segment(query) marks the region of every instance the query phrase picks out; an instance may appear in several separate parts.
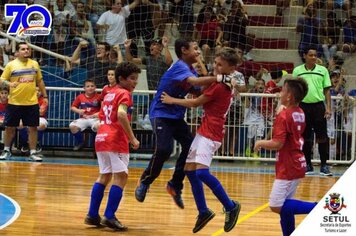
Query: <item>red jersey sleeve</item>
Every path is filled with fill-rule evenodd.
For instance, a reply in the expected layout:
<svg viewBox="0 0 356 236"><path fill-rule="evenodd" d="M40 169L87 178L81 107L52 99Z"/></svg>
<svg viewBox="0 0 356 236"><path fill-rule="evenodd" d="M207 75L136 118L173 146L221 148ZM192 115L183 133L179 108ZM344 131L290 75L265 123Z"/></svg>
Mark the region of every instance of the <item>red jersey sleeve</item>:
<svg viewBox="0 0 356 236"><path fill-rule="evenodd" d="M72 108L73 107L79 108L80 102L81 102L80 97L83 95L81 94L79 95L75 98L75 99L72 104Z"/></svg>
<svg viewBox="0 0 356 236"><path fill-rule="evenodd" d="M273 140L276 140L281 142L284 143L286 139L287 135L287 125L286 120L284 117L284 113L282 110L277 116L273 126Z"/></svg>

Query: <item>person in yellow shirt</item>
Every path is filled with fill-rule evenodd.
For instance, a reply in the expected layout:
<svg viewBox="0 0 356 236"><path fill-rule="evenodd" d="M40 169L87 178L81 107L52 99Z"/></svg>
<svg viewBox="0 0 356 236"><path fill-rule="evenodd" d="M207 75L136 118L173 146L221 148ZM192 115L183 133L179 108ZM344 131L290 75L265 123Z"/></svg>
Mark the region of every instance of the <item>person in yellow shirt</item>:
<svg viewBox="0 0 356 236"><path fill-rule="evenodd" d="M42 160L42 155L36 151L37 135L37 127L39 124L39 108L36 87L37 85L44 98L44 103L48 103L47 93L40 68L37 62L31 59L31 51L26 42L21 42L16 45L17 58L7 64L1 76L0 85L4 84L9 87L9 98L4 122L5 126L5 131L4 150L0 156L0 160L10 159L11 155L10 146L15 134L17 125L18 127L21 119L24 126L29 126L29 139L30 155L29 160L38 162Z"/></svg>

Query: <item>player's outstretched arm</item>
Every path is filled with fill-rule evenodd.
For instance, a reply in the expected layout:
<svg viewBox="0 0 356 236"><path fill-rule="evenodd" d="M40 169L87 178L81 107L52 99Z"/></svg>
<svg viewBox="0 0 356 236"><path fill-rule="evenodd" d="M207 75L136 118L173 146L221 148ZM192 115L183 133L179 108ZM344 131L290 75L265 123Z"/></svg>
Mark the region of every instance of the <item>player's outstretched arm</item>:
<svg viewBox="0 0 356 236"><path fill-rule="evenodd" d="M191 107L197 107L202 105L210 101L210 97L208 97L203 94L196 98L190 99L181 99L172 97L167 94L168 93L163 92L161 96L161 101L163 102L161 103L178 105L190 108Z"/></svg>
<svg viewBox="0 0 356 236"><path fill-rule="evenodd" d="M278 150L282 148L284 143L280 142L281 141L270 139L272 140L260 140L255 143L255 147L254 148L255 152L259 152L261 148L268 150Z"/></svg>

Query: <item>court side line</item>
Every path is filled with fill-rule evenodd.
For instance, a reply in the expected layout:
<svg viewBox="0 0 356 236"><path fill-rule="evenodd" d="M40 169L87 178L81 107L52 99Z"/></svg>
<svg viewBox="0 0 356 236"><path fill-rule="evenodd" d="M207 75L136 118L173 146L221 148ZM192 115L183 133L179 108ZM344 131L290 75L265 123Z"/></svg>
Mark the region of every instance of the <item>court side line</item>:
<svg viewBox="0 0 356 236"><path fill-rule="evenodd" d="M1 196L7 199L13 204L15 208L15 212L14 214L9 221L8 220L5 224L1 225L0 226L0 230L6 227L14 222L19 216L21 212L21 209L19 205L16 201L9 197L1 193L0 194Z"/></svg>
<svg viewBox="0 0 356 236"><path fill-rule="evenodd" d="M241 218L238 219L237 224L240 224L246 220L253 216L259 212L263 210L269 206L269 203L267 203L263 205L250 212L246 215L245 215ZM222 234L223 232L224 234L224 230L222 227L221 229L212 234L211 236L218 236Z"/></svg>

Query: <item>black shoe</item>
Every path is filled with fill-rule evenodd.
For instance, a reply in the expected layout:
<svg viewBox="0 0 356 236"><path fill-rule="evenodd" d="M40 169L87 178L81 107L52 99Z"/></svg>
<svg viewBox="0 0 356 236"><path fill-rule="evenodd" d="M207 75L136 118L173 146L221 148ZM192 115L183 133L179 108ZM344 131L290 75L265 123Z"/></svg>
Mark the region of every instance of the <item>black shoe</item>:
<svg viewBox="0 0 356 236"><path fill-rule="evenodd" d="M140 182L140 183L139 187L138 185L135 191L135 197L137 201L142 202L145 200L146 194L149 188L149 185L146 185Z"/></svg>
<svg viewBox="0 0 356 236"><path fill-rule="evenodd" d="M102 220L101 219L101 224L104 226L106 226L113 229L117 231L127 231L128 229L129 228L124 225L115 217L112 219L108 219L104 216Z"/></svg>
<svg viewBox="0 0 356 236"><path fill-rule="evenodd" d="M326 165L322 166L321 165L320 171L320 175L325 176L331 176L333 175L331 171L330 171L328 166Z"/></svg>
<svg viewBox="0 0 356 236"><path fill-rule="evenodd" d="M193 229L193 233L196 233L202 229L208 222L214 218L215 214L212 210L208 209L205 213L201 214L200 213L197 217L197 220L194 228Z"/></svg>
<svg viewBox="0 0 356 236"><path fill-rule="evenodd" d="M36 152L40 153L42 151L42 147L40 143L37 143L36 148Z"/></svg>
<svg viewBox="0 0 356 236"><path fill-rule="evenodd" d="M84 221L85 224L90 225L98 226L98 227L102 226L101 223L101 218L100 216L94 217L90 217L92 216L87 215Z"/></svg>
<svg viewBox="0 0 356 236"><path fill-rule="evenodd" d="M305 175L310 175L314 174L314 169L312 165L307 165L306 171Z"/></svg>
<svg viewBox="0 0 356 236"><path fill-rule="evenodd" d="M233 202L235 205L235 207L230 211L225 212L225 220L224 231L227 232L231 231L235 226L237 222L238 217L240 212L241 206L239 202L233 200Z"/></svg>
<svg viewBox="0 0 356 236"><path fill-rule="evenodd" d="M167 192L171 195L175 203L179 208L184 209L184 204L182 199L181 194L180 192L176 191L170 182L168 182L166 188Z"/></svg>

